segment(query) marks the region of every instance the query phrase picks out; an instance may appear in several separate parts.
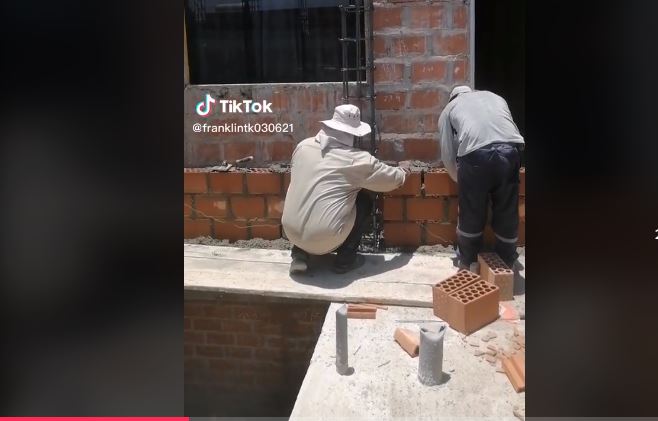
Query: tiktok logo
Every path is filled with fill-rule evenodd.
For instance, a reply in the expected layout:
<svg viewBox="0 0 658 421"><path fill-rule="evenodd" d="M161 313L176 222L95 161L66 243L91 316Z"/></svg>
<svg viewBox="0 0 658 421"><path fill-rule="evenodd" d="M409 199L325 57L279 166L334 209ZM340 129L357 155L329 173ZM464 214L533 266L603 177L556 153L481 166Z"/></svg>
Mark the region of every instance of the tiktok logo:
<svg viewBox="0 0 658 421"><path fill-rule="evenodd" d="M215 99L210 96L212 95L206 94L206 96L205 101L203 101L199 102L196 106L196 113L200 116L207 116L211 113L212 109L211 103L212 104L213 104L217 101Z"/></svg>

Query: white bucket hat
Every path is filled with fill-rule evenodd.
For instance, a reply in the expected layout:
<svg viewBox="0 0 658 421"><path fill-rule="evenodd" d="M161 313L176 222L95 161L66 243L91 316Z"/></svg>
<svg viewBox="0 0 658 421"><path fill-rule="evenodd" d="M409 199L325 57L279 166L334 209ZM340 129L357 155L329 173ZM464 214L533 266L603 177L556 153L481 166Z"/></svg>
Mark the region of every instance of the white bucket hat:
<svg viewBox="0 0 658 421"><path fill-rule="evenodd" d="M449 98L449 101L453 99L456 96L462 93L472 92L472 90L469 86L463 85L459 85L461 86L456 86L452 91Z"/></svg>
<svg viewBox="0 0 658 421"><path fill-rule="evenodd" d="M340 105L335 108L333 116L331 120L325 120L320 122L331 128L357 136L363 136L371 132L370 126L366 123L360 121L360 111L358 107L350 104L343 104L345 105Z"/></svg>

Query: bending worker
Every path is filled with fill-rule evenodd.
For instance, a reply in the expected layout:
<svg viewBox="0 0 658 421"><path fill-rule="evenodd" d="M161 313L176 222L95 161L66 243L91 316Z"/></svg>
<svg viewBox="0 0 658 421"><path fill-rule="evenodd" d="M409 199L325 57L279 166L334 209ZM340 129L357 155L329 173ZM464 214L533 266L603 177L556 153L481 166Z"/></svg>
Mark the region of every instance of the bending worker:
<svg viewBox="0 0 658 421"><path fill-rule="evenodd" d="M516 249L519 219L518 208L520 156L519 149L523 147L524 140L513 120L506 101L501 97L489 91L473 91L467 86L457 86L452 91L448 103L441 114L438 123L440 132L441 158L450 176L459 186L459 211L457 231L457 253L461 267L467 268L477 260L477 254L482 250L489 198L492 205L492 227L496 237L495 252L511 267L518 256Z"/></svg>
<svg viewBox="0 0 658 421"><path fill-rule="evenodd" d="M291 162L291 179L285 200L282 221L283 230L293 246L290 273L306 272L309 254L322 255L337 251L334 263L334 272L344 273L363 264L364 257L356 254L372 208L372 199L363 189L381 192L392 191L404 183L405 175L402 169L386 165L367 152L354 148L354 138L368 134L371 130L369 125L360 121L359 107L347 104L336 107L332 119L321 122L323 126L316 136L301 141L294 150Z"/></svg>

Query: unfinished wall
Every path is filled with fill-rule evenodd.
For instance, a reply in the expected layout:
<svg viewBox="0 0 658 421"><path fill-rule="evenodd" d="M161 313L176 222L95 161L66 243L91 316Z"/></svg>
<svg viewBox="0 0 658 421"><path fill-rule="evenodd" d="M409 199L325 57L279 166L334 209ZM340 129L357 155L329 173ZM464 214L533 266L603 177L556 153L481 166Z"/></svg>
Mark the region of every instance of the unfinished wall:
<svg viewBox="0 0 658 421"><path fill-rule="evenodd" d="M187 169L184 175L184 238L206 236L233 241L252 238L277 239L282 235L280 220L290 176L289 172L276 172L256 169L249 172L211 173L198 169ZM449 245L454 244L456 233L458 194L457 186L442 168L426 171L409 173L402 187L384 196L380 207L383 211L384 225L384 243L388 247L428 245L437 244ZM521 172L519 245L525 245L525 168ZM494 238L490 226L486 226L485 238L492 245Z"/></svg>
<svg viewBox="0 0 658 421"><path fill-rule="evenodd" d="M468 32L469 8L463 1L423 1L389 0L374 3L374 31L375 81L377 120L382 136L379 157L386 160L400 160L415 159L427 162L439 161L440 157L437 123L441 111L447 103L450 91L456 85L469 83L469 36Z"/></svg>
<svg viewBox="0 0 658 421"><path fill-rule="evenodd" d="M375 68L374 72L376 121L382 138L378 156L385 160L398 160L416 159L428 162L439 161L437 121L453 86L457 84L468 83L469 38L468 33L468 6L461 1L424 1L388 0L374 3L373 23ZM342 102L342 84L338 82L325 83L208 85L190 85L185 87L185 167L198 167L215 165L224 160L233 160L252 154L256 159L249 165L258 166L273 162L288 161L296 143L317 133L320 127L318 121L330 118L334 107ZM195 105L204 99L207 92L217 99L243 99L266 100L272 102L273 114L224 114L216 112L206 118L195 114ZM232 133L194 133L191 126L196 123L220 124L233 123L293 123L293 133ZM367 103L352 100L354 104L361 108L363 120L370 123Z"/></svg>
<svg viewBox="0 0 658 421"><path fill-rule="evenodd" d="M328 303L306 300L281 299L251 295L219 294L187 291L184 304L185 326L184 340L185 414L192 416L289 416L307 369L328 308Z"/></svg>

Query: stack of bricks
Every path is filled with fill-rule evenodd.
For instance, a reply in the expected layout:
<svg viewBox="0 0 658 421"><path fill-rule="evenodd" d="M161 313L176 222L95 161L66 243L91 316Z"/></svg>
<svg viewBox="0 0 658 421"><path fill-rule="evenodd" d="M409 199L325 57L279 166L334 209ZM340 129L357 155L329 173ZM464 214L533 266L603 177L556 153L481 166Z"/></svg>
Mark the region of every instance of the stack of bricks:
<svg viewBox="0 0 658 421"><path fill-rule="evenodd" d="M383 143L380 147L380 156L386 160L410 160L415 159L432 162L440 159L437 121L440 113L447 103L450 90L456 85L469 83L469 64L468 5L459 0L445 1L384 0L375 2L373 19L375 68L374 75L376 99L377 123L381 131Z"/></svg>
<svg viewBox="0 0 658 421"><path fill-rule="evenodd" d="M444 280L433 287L433 310L435 315L448 323L454 329L464 334L472 333L498 318L499 308L500 291L498 287L483 280L478 275L465 270L461 270L454 275Z"/></svg>
<svg viewBox="0 0 658 421"><path fill-rule="evenodd" d="M231 413L227 408L233 405L243 405L232 412L241 414L251 413L249 408L243 408L255 402L265 402L264 406L294 403L296 392L301 385L322 327L328 304L319 302L247 295L225 295L217 297L208 293L198 293L194 296L186 296L184 304L184 369L186 396L199 404L216 406L212 409L224 414ZM270 406L265 413L251 415L268 415L287 416L293 408L274 408ZM203 398L207 390L214 391L213 396ZM241 394L250 396L249 400L237 399Z"/></svg>
<svg viewBox="0 0 658 421"><path fill-rule="evenodd" d="M184 238L194 238L204 236L232 241L259 238L274 240L283 236L280 224L285 196L290 180L290 173L256 169L211 173L204 169L184 169ZM380 206L383 211L384 244L388 247L412 247L437 244L450 245L456 241L456 229L458 209L458 188L444 169L426 169L415 172L408 172L403 186L391 192L384 194ZM523 200L520 206L521 220L518 245L524 245L525 209ZM521 171L521 190L524 200L525 171ZM488 243L493 243L492 229L488 225L484 235L491 233Z"/></svg>

